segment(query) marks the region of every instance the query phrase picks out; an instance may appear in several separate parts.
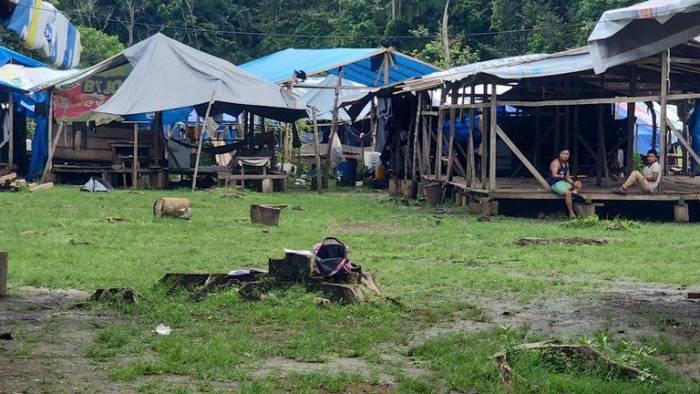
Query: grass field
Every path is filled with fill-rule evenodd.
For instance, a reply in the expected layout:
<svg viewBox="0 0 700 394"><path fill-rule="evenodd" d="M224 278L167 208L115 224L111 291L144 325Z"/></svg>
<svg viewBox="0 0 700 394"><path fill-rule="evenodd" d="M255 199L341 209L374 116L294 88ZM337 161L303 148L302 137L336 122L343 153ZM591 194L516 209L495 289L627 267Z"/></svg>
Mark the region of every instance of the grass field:
<svg viewBox="0 0 700 394"><path fill-rule="evenodd" d="M639 366L645 373L645 379L629 379L537 353L513 352L511 361L515 374L511 391L525 392L698 392L700 341L700 305L678 299L679 291L700 286L700 232L695 225L620 222L623 231L610 231L612 222L536 220L497 217L483 224L458 207L433 208L394 201L380 193L337 191L321 195L300 192L270 195L219 189L194 193L188 191L85 194L72 187L58 187L42 194L0 194L0 249L10 252L10 285L17 294L25 287L90 290L99 287L134 287L144 296L136 306L90 304L87 316L104 316L98 320L84 319L72 329L80 338L74 349L75 364L90 365L79 386L87 391L199 392L506 392L492 354L525 342L553 339L590 343L613 359ZM326 236L336 236L351 247L351 260L376 276L384 292L401 300L403 307L379 301L359 305L319 308L302 288L273 293L260 302L242 302L233 289L194 303L184 296L168 296L155 284L166 272L227 272L237 268L266 267L268 257L282 257L284 248L309 249ZM19 340L0 348L0 357L14 351L14 366L42 360L44 342L62 337L61 315L38 326L14 325ZM191 222L153 218L152 203L158 196L180 196L192 199L194 214ZM280 227L270 228L249 224L249 205L256 203L287 204ZM574 236L611 239L608 245L513 245L513 241L525 237L557 238ZM57 391L72 391L70 372L61 373L61 361L46 360L66 385L48 386ZM174 328L170 336L156 336L151 330L162 322ZM124 222L110 223L108 217L124 218Z"/></svg>

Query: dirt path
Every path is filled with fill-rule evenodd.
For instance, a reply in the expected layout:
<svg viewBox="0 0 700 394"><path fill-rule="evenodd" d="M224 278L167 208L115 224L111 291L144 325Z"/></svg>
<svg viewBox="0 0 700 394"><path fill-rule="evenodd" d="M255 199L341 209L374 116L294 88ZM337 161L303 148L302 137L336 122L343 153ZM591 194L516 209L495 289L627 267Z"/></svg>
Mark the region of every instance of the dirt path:
<svg viewBox="0 0 700 394"><path fill-rule="evenodd" d="M83 310L72 306L87 299L89 294L75 290L55 290L28 288L21 288L13 291L11 297L0 300L0 333L11 333L13 340L0 340L0 393L53 393L60 392L83 393L120 393L131 392L128 388L119 386L110 380L102 368L84 357L85 346L93 342L97 328L109 325L115 318L112 314Z"/></svg>

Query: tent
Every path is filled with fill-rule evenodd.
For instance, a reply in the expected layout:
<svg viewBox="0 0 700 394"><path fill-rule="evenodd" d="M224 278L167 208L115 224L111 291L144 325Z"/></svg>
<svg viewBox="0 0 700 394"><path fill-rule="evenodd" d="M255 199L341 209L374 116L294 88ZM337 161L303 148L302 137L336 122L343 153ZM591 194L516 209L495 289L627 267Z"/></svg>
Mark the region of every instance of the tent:
<svg viewBox="0 0 700 394"><path fill-rule="evenodd" d="M343 66L343 78L370 87L384 86L386 77L391 84L422 76L439 70L439 68L399 52L392 48L343 48L321 49L303 49L289 48L252 61L241 65L242 69L274 83L291 82L294 78L295 71L304 71L308 77L325 73L338 75L339 68Z"/></svg>
<svg viewBox="0 0 700 394"><path fill-rule="evenodd" d="M660 131L657 136L656 146L652 147L653 131L653 125L654 123L651 111L645 103L635 103L635 110L636 123L635 128L635 152L638 154L644 154L652 148L659 152L661 148L660 143ZM670 125L678 130L683 130L683 123L679 117L676 106L669 105L667 108L667 114ZM627 119L627 103L618 103L615 107L615 119ZM657 103L653 103L653 108L655 115L657 130L660 130L661 106ZM671 133L672 143L676 143L678 141L675 135Z"/></svg>
<svg viewBox="0 0 700 394"><path fill-rule="evenodd" d="M623 8L606 11L600 18L588 40L596 73L601 73L611 67L641 59L654 55L664 50L686 42L700 35L700 0L651 0Z"/></svg>
<svg viewBox="0 0 700 394"><path fill-rule="evenodd" d="M213 103L212 114L225 113L236 115L245 110L267 118L283 121L293 121L307 115L302 102L285 90L244 71L228 62L190 47L159 33L127 49L121 53L72 77L55 84L61 102L56 104L58 110L64 105L69 108L62 114L67 118L91 112L120 116L163 111L186 107L194 107L203 115L208 104ZM103 99L94 107L87 106L79 97L86 89L74 89L81 84L101 75L107 83L112 83L112 88L104 92L95 91L90 93L102 93Z"/></svg>
<svg viewBox="0 0 700 394"><path fill-rule="evenodd" d="M306 89L306 92L300 97L309 107L313 107L318 110L317 117L318 121L331 121L333 117L333 109L335 97L335 90L321 88L315 89L311 87ZM335 86L338 82L338 77L334 75L329 75L316 83L321 86ZM339 96L339 103L342 103L344 99L354 96L360 90L341 89ZM345 111L339 111L338 113L340 122L349 122L353 120ZM371 109L369 105L365 105L358 116L356 118L363 118L368 116ZM341 86L348 87L363 87L363 85L350 81L344 80Z"/></svg>

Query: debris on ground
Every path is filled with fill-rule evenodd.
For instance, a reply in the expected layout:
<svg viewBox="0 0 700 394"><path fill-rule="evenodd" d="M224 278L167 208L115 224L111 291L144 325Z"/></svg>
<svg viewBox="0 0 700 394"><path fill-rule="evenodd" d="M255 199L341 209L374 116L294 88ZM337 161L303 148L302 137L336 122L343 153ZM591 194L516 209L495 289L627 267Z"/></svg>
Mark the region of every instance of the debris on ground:
<svg viewBox="0 0 700 394"><path fill-rule="evenodd" d="M280 214L281 210L280 206L266 205L262 205L256 204L250 206L250 216L252 224L262 224L270 226L278 226L280 221Z"/></svg>
<svg viewBox="0 0 700 394"><path fill-rule="evenodd" d="M8 333L10 332L6 333L0 333L0 340L4 340L9 341L13 340L12 333Z"/></svg>
<svg viewBox="0 0 700 394"><path fill-rule="evenodd" d="M491 220L489 216L481 216L476 220L481 223L487 222L490 222Z"/></svg>
<svg viewBox="0 0 700 394"><path fill-rule="evenodd" d="M155 329L154 332L159 335L163 336L167 336L171 334L172 330L169 326L163 324L159 324Z"/></svg>
<svg viewBox="0 0 700 394"><path fill-rule="evenodd" d="M617 362L612 360L593 347L588 345L574 345L544 342L519 345L510 351L540 351L548 353L555 353L565 357L574 363L583 363L598 366L602 366L612 374L615 374L628 379L637 379L645 377L648 373L633 366ZM511 381L513 374L513 370L508 361L508 351L503 351L493 355L500 373L502 382L510 389L512 389Z"/></svg>
<svg viewBox="0 0 700 394"><path fill-rule="evenodd" d="M28 192L32 193L44 191L52 189L55 185L51 182L47 182L49 183L46 183L30 187Z"/></svg>
<svg viewBox="0 0 700 394"><path fill-rule="evenodd" d="M212 292L218 291L233 287L239 287L248 282L252 282L257 280L268 272L254 268L244 270L238 270L227 273L211 273L207 274L185 273L167 273L159 282L164 285L170 294L180 291L186 291L193 294L192 300L197 301Z"/></svg>
<svg viewBox="0 0 700 394"><path fill-rule="evenodd" d="M102 288L95 291L90 298L91 301L106 302L117 302L129 304L135 304L139 302L140 296L136 290L129 288Z"/></svg>
<svg viewBox="0 0 700 394"><path fill-rule="evenodd" d="M700 292L689 292L687 296L688 299L695 300L699 300L700 298Z"/></svg>
<svg viewBox="0 0 700 394"><path fill-rule="evenodd" d="M515 240L515 244L520 246L537 245L549 245L553 244L568 245L606 245L611 241L608 239L602 239L578 237L554 238L549 239L541 238L529 238L523 238L516 241Z"/></svg>
<svg viewBox="0 0 700 394"><path fill-rule="evenodd" d="M107 217L106 216L105 221L111 224L123 223L127 221L127 219L122 217Z"/></svg>
<svg viewBox="0 0 700 394"><path fill-rule="evenodd" d="M154 217L155 216L159 218L166 217L181 219L190 220L192 216L191 204L189 200L182 198L170 198L162 197L155 201L153 208Z"/></svg>

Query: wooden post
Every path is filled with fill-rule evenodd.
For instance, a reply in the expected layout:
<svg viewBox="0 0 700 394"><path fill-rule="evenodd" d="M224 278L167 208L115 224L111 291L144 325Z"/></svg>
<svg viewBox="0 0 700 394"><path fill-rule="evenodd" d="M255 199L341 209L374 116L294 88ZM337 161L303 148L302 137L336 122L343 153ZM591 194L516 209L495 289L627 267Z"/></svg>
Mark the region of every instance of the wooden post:
<svg viewBox="0 0 700 394"><path fill-rule="evenodd" d="M138 150L138 123L134 122L133 141L133 153L132 176L132 184L134 189L138 189L138 169L139 165Z"/></svg>
<svg viewBox="0 0 700 394"><path fill-rule="evenodd" d="M482 141L481 148L481 174L480 178L482 190L487 188L486 182L488 174L488 164L487 160L488 156L488 145L489 140L488 135L488 130L490 130L489 121L490 116L487 116L490 111L487 107L482 107L481 126ZM487 89L488 91L488 84L483 84L482 103L486 103L488 98Z"/></svg>
<svg viewBox="0 0 700 394"><path fill-rule="evenodd" d="M689 157L689 153L688 149L683 149L683 158L682 156L683 164L683 170L682 174L688 177L690 169ZM687 118L687 111L684 111L684 115L682 116L683 128L683 135L686 141L690 141L690 133ZM685 105L688 106L687 102Z"/></svg>
<svg viewBox="0 0 700 394"><path fill-rule="evenodd" d="M7 288L8 272L8 253L4 251L0 251L0 298L6 297L8 294Z"/></svg>
<svg viewBox="0 0 700 394"><path fill-rule="evenodd" d="M669 84L669 70L670 62L669 49L662 51L661 62L661 81L660 104L661 107L660 112L660 129L659 127L660 135L660 165L662 169L662 175L666 175L667 161L667 112L667 100Z"/></svg>
<svg viewBox="0 0 700 394"><path fill-rule="evenodd" d="M312 116L313 126L315 154L316 170L316 176L317 190L320 194L322 191L322 183L323 179L321 175L321 167L320 146L320 142L318 126L316 109L312 107Z"/></svg>
<svg viewBox="0 0 700 394"><path fill-rule="evenodd" d="M377 119L377 110L376 103L374 98L372 98L370 103L371 107L370 118L370 132L372 136L372 147L376 152L376 136L378 124Z"/></svg>
<svg viewBox="0 0 700 394"><path fill-rule="evenodd" d="M442 107L446 104L447 90L444 85L441 89L441 96L438 117L437 134L436 139L435 176L435 181L441 181L442 169L442 160L444 125L444 120L445 114Z"/></svg>
<svg viewBox="0 0 700 394"><path fill-rule="evenodd" d="M383 66L384 74L384 86L388 86L390 81L390 64L391 60L390 49L384 54Z"/></svg>
<svg viewBox="0 0 700 394"><path fill-rule="evenodd" d="M470 120L469 122L467 154L467 186L472 187L475 173L474 152L474 136L473 136L475 129L474 122L475 124L475 112L474 108L469 108L469 114ZM475 88L472 83L470 86L470 104L474 104L475 94Z"/></svg>
<svg viewBox="0 0 700 394"><path fill-rule="evenodd" d="M626 132L627 136L627 142L625 158L625 163L626 173L629 174L634 170L634 159L633 161L634 154L635 136L636 114L636 103L627 103L627 128ZM633 97L636 95L636 88L637 76L636 67L633 66L629 91L630 96Z"/></svg>
<svg viewBox="0 0 700 394"><path fill-rule="evenodd" d="M491 92L490 115L489 152L489 191L493 193L496 189L496 178L497 174L496 170L497 160L496 138L497 118L497 94L496 83L491 85L492 92Z"/></svg>
<svg viewBox="0 0 700 394"><path fill-rule="evenodd" d="M40 182L43 183L47 182L49 175L52 171L52 163L56 148L59 141L64 128L66 127L65 122L62 122L59 126L56 135L53 139L53 141L50 145L46 163L42 177Z"/></svg>
<svg viewBox="0 0 700 394"><path fill-rule="evenodd" d="M343 77L343 67L339 67L337 83L335 89L333 112L332 122L331 127L331 132L329 136L327 149L326 156L326 164L323 176L327 180L331 165L331 156L333 141L338 131L339 113L339 101L340 89L342 85Z"/></svg>
<svg viewBox="0 0 700 394"><path fill-rule="evenodd" d="M282 157L281 168L283 172L285 163L287 163L288 159L289 136L291 127L291 124L287 124L282 131Z"/></svg>
<svg viewBox="0 0 700 394"><path fill-rule="evenodd" d="M208 125L208 121L213 103L214 103L216 93L218 90L218 84L212 93L205 115L204 121L204 125L200 133L199 137L198 146L195 165L193 177L192 182L192 191L194 192L196 189L199 166L201 155L204 134L207 129Z"/></svg>
<svg viewBox="0 0 700 394"><path fill-rule="evenodd" d="M423 94L418 92L418 98L416 110L415 125L414 129L413 144L413 149L412 172L412 179L416 180L416 175L419 171L418 172L419 164L418 156L419 146L419 136L421 119Z"/></svg>
<svg viewBox="0 0 700 394"><path fill-rule="evenodd" d="M558 105L555 109L554 122L555 126L554 143L554 149L553 156L557 158L561 147L560 140L560 136L561 130L560 125L561 109Z"/></svg>
<svg viewBox="0 0 700 394"><path fill-rule="evenodd" d="M8 123L9 127L8 150L8 159L9 169L12 170L14 163L14 103L13 94L10 90L9 97L8 108Z"/></svg>
<svg viewBox="0 0 700 394"><path fill-rule="evenodd" d="M245 111L242 113L243 119L242 128L242 132L240 138L244 140L246 139L248 134L250 130L250 125L248 113L249 112Z"/></svg>
<svg viewBox="0 0 700 394"><path fill-rule="evenodd" d="M517 147L507 135L500 127L501 126L496 125L495 130L497 134L522 163L530 172L545 190L550 190L550 187L547 181L535 167L527 158Z"/></svg>
<svg viewBox="0 0 700 394"><path fill-rule="evenodd" d="M532 162L537 166L539 155L539 151L541 136L541 111L538 106L535 110L535 128L534 145L532 157Z"/></svg>
<svg viewBox="0 0 700 394"><path fill-rule="evenodd" d="M452 179L453 162L455 158L454 146L456 130L456 108L450 108L450 118L449 129L450 135L448 149L447 181L449 183ZM451 89L451 104L454 105L458 104L458 98L459 90L456 86Z"/></svg>

